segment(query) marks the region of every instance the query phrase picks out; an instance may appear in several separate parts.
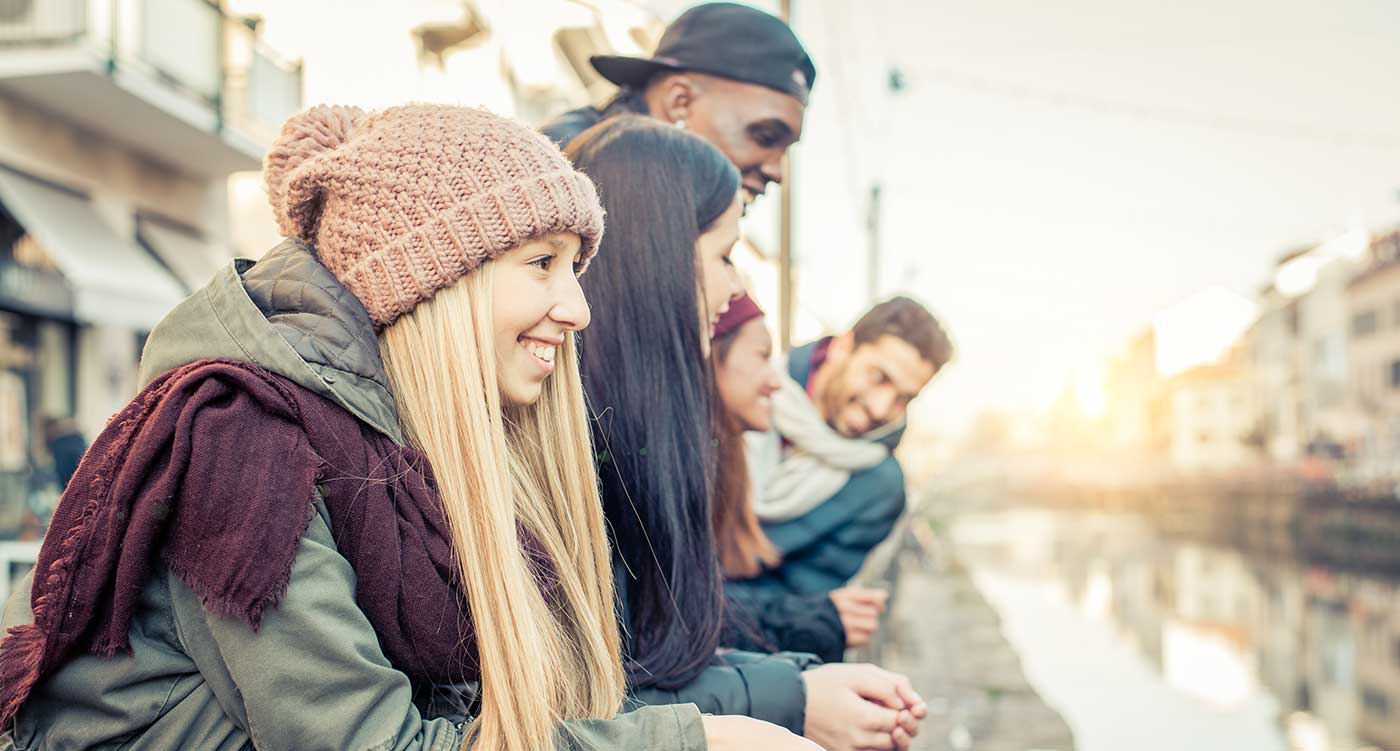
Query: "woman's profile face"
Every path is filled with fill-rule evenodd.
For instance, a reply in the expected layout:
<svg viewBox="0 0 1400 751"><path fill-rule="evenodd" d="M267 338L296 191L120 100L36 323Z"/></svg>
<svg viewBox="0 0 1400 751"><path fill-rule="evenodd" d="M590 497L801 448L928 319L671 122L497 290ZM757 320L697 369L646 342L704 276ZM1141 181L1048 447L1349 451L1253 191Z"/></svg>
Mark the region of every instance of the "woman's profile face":
<svg viewBox="0 0 1400 751"><path fill-rule="evenodd" d="M728 308L730 301L743 294L743 288L730 256L739 236L739 222L742 211L742 204L737 193L735 199L722 215L697 239L696 248L700 307L702 348L707 356L716 324L720 317Z"/></svg>
<svg viewBox="0 0 1400 751"><path fill-rule="evenodd" d="M771 396L780 386L778 374L772 363L772 338L767 329L764 318L760 316L747 321L735 331L727 352L717 365L716 376L718 393L727 412L736 419L744 430L769 431L772 425L772 411Z"/></svg>
<svg viewBox="0 0 1400 751"><path fill-rule="evenodd" d="M499 389L503 400L514 405L532 404L540 398L545 380L554 370L556 356L567 335L584 329L590 321L590 313L577 277L581 240L574 233L556 233L533 240L493 259L492 309Z"/></svg>

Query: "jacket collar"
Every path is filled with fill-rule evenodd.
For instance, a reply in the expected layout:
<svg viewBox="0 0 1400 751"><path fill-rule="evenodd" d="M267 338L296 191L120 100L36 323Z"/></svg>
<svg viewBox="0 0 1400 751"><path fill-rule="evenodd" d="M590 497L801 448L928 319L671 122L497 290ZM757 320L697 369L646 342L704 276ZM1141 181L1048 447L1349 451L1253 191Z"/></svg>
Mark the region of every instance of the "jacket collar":
<svg viewBox="0 0 1400 751"><path fill-rule="evenodd" d="M341 405L363 422L400 444L404 442L395 405L379 353L376 334L368 314L356 298L318 261L310 247L289 238L255 262L239 258L219 272L211 282L174 309L151 333L141 360L142 386L161 373L199 359L223 357L254 363Z"/></svg>

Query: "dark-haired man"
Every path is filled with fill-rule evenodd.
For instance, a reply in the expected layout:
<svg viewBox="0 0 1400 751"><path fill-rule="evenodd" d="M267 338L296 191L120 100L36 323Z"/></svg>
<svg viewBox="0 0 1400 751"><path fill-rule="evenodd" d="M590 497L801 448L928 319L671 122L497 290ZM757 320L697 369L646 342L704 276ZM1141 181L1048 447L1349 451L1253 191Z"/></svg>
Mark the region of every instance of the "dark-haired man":
<svg viewBox="0 0 1400 751"><path fill-rule="evenodd" d="M908 297L897 297L871 308L848 333L796 348L788 355L785 386L773 396L774 430L766 434L751 434L749 453L755 509L769 538L783 552L783 564L754 584L761 587L774 586L803 594L840 588L857 572L870 550L887 536L905 505L904 475L892 453L903 434L907 407L952 357L952 343L943 328L925 308Z"/></svg>
<svg viewBox="0 0 1400 751"><path fill-rule="evenodd" d="M800 139L806 105L817 72L800 41L783 21L759 10L731 3L706 3L686 11L666 29L652 58L594 56L589 61L604 78L622 87L618 94L602 109L586 107L563 114L540 129L562 148L585 129L611 116L628 113L644 114L695 132L723 152L740 171L747 201L764 193L769 182L782 182L781 160L789 147Z"/></svg>

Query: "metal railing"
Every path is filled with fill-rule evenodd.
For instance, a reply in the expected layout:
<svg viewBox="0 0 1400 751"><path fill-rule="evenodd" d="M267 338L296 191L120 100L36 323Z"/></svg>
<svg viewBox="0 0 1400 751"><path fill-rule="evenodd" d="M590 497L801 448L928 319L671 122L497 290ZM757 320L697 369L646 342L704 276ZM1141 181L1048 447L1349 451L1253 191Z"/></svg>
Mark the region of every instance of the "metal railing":
<svg viewBox="0 0 1400 751"><path fill-rule="evenodd" d="M226 123L259 140L271 140L284 120L302 108L302 67L300 63L287 61L261 42L254 31L243 23L228 24L226 38L226 69L223 115Z"/></svg>
<svg viewBox="0 0 1400 751"><path fill-rule="evenodd" d="M135 58L175 85L213 105L217 105L222 95L224 74L223 36L224 16L220 9L206 0L126 0L125 4L138 16L139 20L135 49Z"/></svg>
<svg viewBox="0 0 1400 751"><path fill-rule="evenodd" d="M88 32L88 0L0 0L0 51L17 44L28 45L62 44L82 37Z"/></svg>
<svg viewBox="0 0 1400 751"><path fill-rule="evenodd" d="M256 140L267 140L285 118L301 108L302 65L287 61L261 43L255 28L242 19L228 15L211 0L0 0L0 56L10 50L81 46L107 59L109 70L136 70L155 78L176 91L214 110L221 127L228 124Z"/></svg>

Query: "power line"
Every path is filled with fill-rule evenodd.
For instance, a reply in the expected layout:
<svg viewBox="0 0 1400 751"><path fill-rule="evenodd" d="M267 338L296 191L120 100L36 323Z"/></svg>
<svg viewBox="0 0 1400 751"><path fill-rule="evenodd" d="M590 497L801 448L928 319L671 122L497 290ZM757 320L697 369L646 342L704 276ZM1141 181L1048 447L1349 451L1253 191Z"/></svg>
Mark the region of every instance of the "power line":
<svg viewBox="0 0 1400 751"><path fill-rule="evenodd" d="M997 79L947 67L918 67L912 72L917 79L961 90L1017 101L1111 116L1128 117L1161 124L1191 127L1221 132L1309 142L1345 148L1353 147L1389 151L1400 151L1400 137L1385 134L1333 130L1300 123L1210 113L1167 105L1124 101L1074 92L1041 88L1003 79Z"/></svg>

